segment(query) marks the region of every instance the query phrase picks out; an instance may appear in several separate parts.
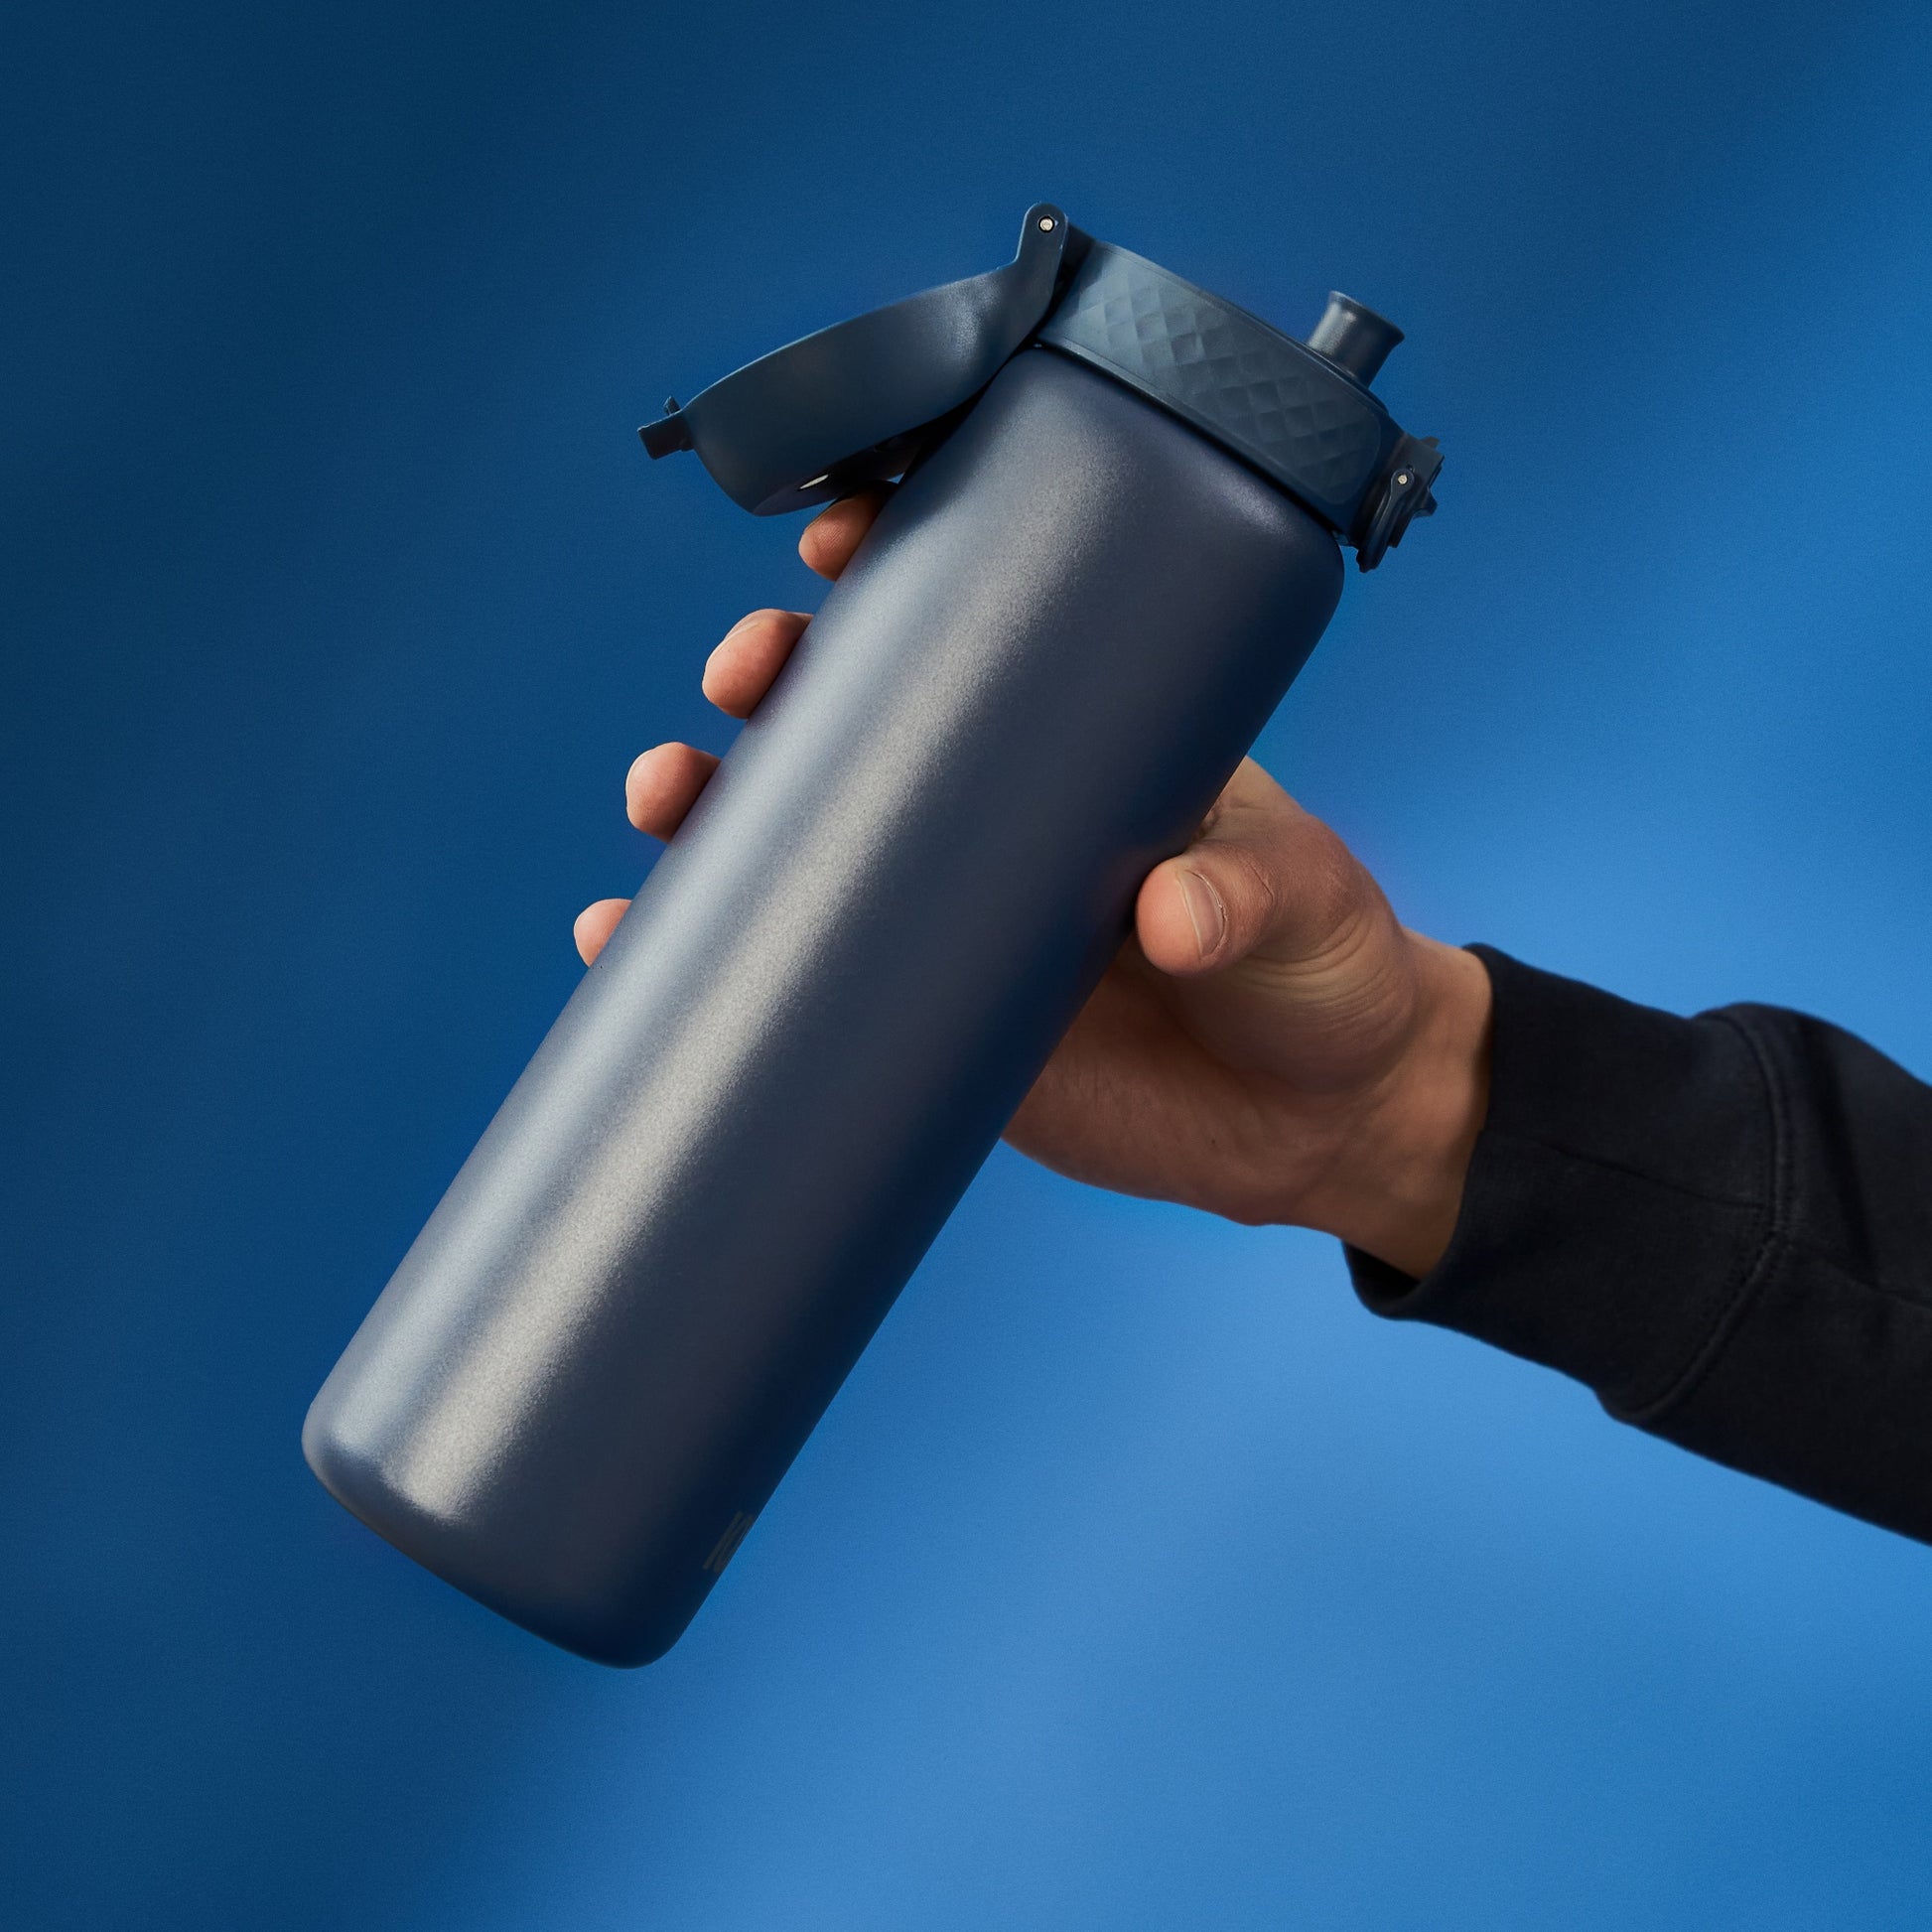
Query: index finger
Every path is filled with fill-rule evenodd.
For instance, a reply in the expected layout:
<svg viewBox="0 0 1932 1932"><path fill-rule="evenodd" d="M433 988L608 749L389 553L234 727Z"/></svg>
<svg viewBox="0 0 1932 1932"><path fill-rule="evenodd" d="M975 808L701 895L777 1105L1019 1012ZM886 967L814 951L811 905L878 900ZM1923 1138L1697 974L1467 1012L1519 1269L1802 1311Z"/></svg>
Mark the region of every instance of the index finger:
<svg viewBox="0 0 1932 1932"><path fill-rule="evenodd" d="M878 484L833 503L807 525L799 540L799 555L810 569L829 580L840 576L891 493L892 484Z"/></svg>

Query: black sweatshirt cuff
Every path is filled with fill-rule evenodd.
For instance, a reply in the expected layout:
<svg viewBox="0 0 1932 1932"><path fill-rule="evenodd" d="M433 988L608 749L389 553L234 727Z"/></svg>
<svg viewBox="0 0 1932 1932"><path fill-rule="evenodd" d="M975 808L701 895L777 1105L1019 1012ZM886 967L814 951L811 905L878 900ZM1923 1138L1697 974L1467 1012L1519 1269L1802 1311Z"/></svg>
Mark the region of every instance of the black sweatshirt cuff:
<svg viewBox="0 0 1932 1932"><path fill-rule="evenodd" d="M1355 1289L1372 1311L1457 1330L1585 1381L1623 1420L1645 1423L1693 1381L1718 1348L1767 1258L1775 1190L1772 1109L1766 1074L1748 1035L1727 1017L1679 1018L1528 966L1488 947L1474 946L1494 989L1491 1090L1487 1119L1473 1152L1457 1226L1441 1262L1421 1283L1352 1248L1346 1254Z"/></svg>
<svg viewBox="0 0 1932 1932"><path fill-rule="evenodd" d="M1458 1223L1441 1263L1420 1283L1350 1250L1354 1286L1371 1311L1454 1329L1579 1378L1617 1416L1705 1455L1932 1543L1932 1090L1854 1035L1804 1015L1749 1004L1682 1020L1477 948L1495 988L1490 1113L1472 1157Z"/></svg>

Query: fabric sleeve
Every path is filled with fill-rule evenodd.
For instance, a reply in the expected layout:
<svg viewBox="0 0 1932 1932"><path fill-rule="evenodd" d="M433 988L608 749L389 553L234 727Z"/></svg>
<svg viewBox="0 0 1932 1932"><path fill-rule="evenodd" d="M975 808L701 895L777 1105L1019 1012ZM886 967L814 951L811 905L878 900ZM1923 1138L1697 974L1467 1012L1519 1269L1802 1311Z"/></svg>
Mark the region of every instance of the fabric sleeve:
<svg viewBox="0 0 1932 1932"><path fill-rule="evenodd" d="M1818 1020L1776 1008L1737 1005L1689 1020L1631 1003L1477 946L1495 989L1491 1099L1450 1245L1421 1283L1351 1248L1347 1259L1358 1295L1378 1314L1451 1328L1583 1380L1616 1419L1873 1522L1932 1543L1932 1090L1857 1037Z"/></svg>

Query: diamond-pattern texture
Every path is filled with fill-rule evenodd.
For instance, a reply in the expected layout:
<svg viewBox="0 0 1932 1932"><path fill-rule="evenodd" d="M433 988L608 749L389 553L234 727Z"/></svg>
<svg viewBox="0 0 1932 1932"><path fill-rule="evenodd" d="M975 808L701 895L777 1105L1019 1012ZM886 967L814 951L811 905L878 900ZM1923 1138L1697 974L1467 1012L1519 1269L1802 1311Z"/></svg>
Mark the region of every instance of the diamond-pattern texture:
<svg viewBox="0 0 1932 1932"><path fill-rule="evenodd" d="M1396 432L1386 412L1297 343L1128 251L1096 243L1058 307L1038 332L1038 339L1114 372L1270 474L1328 519L1346 530Z"/></svg>

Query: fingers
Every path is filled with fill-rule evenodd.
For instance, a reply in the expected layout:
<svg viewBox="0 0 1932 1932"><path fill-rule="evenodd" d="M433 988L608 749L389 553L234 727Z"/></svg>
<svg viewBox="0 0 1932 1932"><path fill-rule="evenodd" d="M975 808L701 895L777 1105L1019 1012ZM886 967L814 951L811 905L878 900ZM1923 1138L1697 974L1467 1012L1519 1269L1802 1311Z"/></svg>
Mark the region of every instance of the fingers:
<svg viewBox="0 0 1932 1932"><path fill-rule="evenodd" d="M701 682L705 697L729 716L747 719L761 701L810 621L806 614L762 609L741 620L711 653ZM625 778L626 812L632 826L659 839L669 839L687 815L722 760L683 743L666 743L646 751L634 760ZM832 504L808 525L798 544L801 558L819 575L835 579L845 568L891 492L890 485L878 485ZM577 948L587 965L603 950L631 901L615 897L597 901L579 914L573 928Z"/></svg>
<svg viewBox="0 0 1932 1932"><path fill-rule="evenodd" d="M760 702L810 621L806 614L776 610L759 610L740 620L711 653L702 678L704 697L729 716L747 719Z"/></svg>
<svg viewBox="0 0 1932 1932"><path fill-rule="evenodd" d="M652 748L633 760L625 779L626 812L631 823L639 830L667 840L677 829L721 761L718 758L682 743L669 743ZM600 954L632 901L623 897L596 900L576 917L572 931L576 946L587 967Z"/></svg>
<svg viewBox="0 0 1932 1932"><path fill-rule="evenodd" d="M1258 764L1244 759L1190 849L1150 873L1137 901L1137 931L1148 963L1173 976L1223 970L1250 956L1293 963L1315 957L1344 940L1356 922L1383 906L1379 889L1332 831L1298 805Z"/></svg>
<svg viewBox="0 0 1932 1932"><path fill-rule="evenodd" d="M654 747L635 759L625 778L626 810L630 823L642 832L667 840L682 822L721 760L716 757L685 744L673 742Z"/></svg>
<svg viewBox="0 0 1932 1932"><path fill-rule="evenodd" d="M761 701L809 622L807 614L778 610L759 610L741 620L711 653L701 682L705 697L729 716L747 719ZM812 570L834 579L844 570L891 491L883 484L832 504L808 525L799 542L800 555Z"/></svg>
<svg viewBox="0 0 1932 1932"><path fill-rule="evenodd" d="M574 922L573 937L577 948L586 966L590 965L602 951L632 901L625 898L608 898L594 902L580 913Z"/></svg>
<svg viewBox="0 0 1932 1932"><path fill-rule="evenodd" d="M810 569L829 580L839 577L892 492L892 485L875 485L831 504L807 525L799 541L799 555Z"/></svg>

